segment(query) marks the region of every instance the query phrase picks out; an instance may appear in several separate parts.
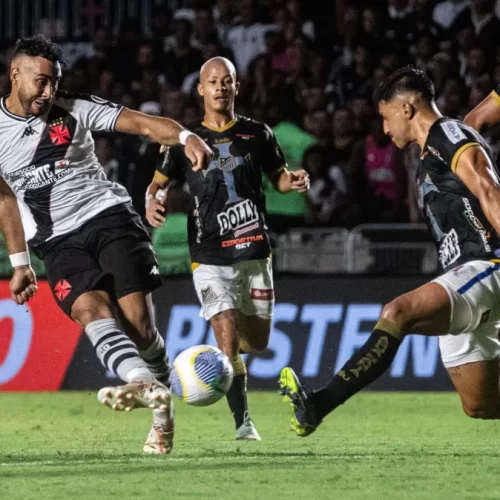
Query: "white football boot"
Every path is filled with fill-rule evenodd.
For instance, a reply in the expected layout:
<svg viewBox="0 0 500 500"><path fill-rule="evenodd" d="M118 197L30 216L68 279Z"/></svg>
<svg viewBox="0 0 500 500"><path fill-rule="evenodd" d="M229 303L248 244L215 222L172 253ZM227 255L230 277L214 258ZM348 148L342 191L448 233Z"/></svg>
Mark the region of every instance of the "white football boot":
<svg viewBox="0 0 500 500"><path fill-rule="evenodd" d="M236 434L236 440L261 441L261 438L256 429L250 416L247 410L244 415L244 421L242 425L237 429Z"/></svg>
<svg viewBox="0 0 500 500"><path fill-rule="evenodd" d="M171 452L173 447L174 429L174 407L172 400L167 411L159 411L157 410L153 412L153 424L143 448L144 453L149 454L154 454L158 455L163 454L167 454Z"/></svg>
<svg viewBox="0 0 500 500"><path fill-rule="evenodd" d="M171 405L171 397L169 389L164 385L158 382L149 383L139 382L132 382L123 386L105 387L98 392L97 398L102 404L111 408L116 411L131 411L137 408L149 408L155 410L161 410L168 411Z"/></svg>

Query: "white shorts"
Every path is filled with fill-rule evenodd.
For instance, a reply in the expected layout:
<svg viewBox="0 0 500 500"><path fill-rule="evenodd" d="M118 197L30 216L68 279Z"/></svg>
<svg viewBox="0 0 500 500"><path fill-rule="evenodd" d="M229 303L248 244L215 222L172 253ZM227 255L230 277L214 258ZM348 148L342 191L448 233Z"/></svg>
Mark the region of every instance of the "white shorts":
<svg viewBox="0 0 500 500"><path fill-rule="evenodd" d="M478 361L495 359L500 357L500 344L498 326L500 319L500 265L487 261L472 261L456 267L433 281L444 287L449 296L451 304L451 313L449 334L438 337L443 364L447 368Z"/></svg>
<svg viewBox="0 0 500 500"><path fill-rule="evenodd" d="M272 268L272 261L269 259L244 261L230 266L222 266L201 264L193 271L194 284L201 306L200 316L208 320L220 312L230 309L237 309L243 314L249 316L256 315L268 319L272 317L274 305L274 294Z"/></svg>

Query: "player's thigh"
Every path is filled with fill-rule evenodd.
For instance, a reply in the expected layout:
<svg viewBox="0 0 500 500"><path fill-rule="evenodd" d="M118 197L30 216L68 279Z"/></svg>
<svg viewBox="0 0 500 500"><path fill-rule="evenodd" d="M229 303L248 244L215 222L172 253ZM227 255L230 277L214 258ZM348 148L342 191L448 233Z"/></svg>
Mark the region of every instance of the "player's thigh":
<svg viewBox="0 0 500 500"><path fill-rule="evenodd" d="M474 332L479 328L486 327L488 332L489 325L493 326L500 318L500 275L499 266L487 261L472 261L462 265L458 266L432 281L442 286L447 293L450 301L449 322L449 329L445 332L453 335Z"/></svg>
<svg viewBox="0 0 500 500"><path fill-rule="evenodd" d="M383 307L382 317L391 321L399 327L405 333L418 333L426 335L439 335L448 331L450 315L450 303L448 295L445 289L436 283L430 282L412 291L398 297Z"/></svg>
<svg viewBox="0 0 500 500"><path fill-rule="evenodd" d="M500 418L499 369L499 359L483 360L448 367L447 370L454 385L461 399L464 412L469 416L475 418Z"/></svg>
<svg viewBox="0 0 500 500"><path fill-rule="evenodd" d="M208 320L223 312L233 310L237 311L241 308L242 288L242 276L240 271L234 266L221 266L215 265L199 264L193 272L193 282L201 307L200 315ZM228 313L223 317L227 317L232 320L234 313Z"/></svg>
<svg viewBox="0 0 500 500"><path fill-rule="evenodd" d="M97 247L96 253L100 267L113 278L113 290L116 301L132 294L140 293L144 296L158 288L162 285L158 262L149 236L138 216L130 216L129 221L116 227L101 229L95 238ZM140 304L144 303L143 297Z"/></svg>
<svg viewBox="0 0 500 500"><path fill-rule="evenodd" d="M248 317L257 316L270 322L273 314L275 301L274 294L274 288L272 267L272 263L271 259L264 259L260 260L255 260L239 263L240 268L243 274L241 314Z"/></svg>
<svg viewBox="0 0 500 500"><path fill-rule="evenodd" d="M88 292L98 291L111 292L111 277L100 268L99 264L79 242L77 237L70 237L55 245L53 249L47 252L43 259L46 270L48 282L57 304L68 316L77 321L86 321L78 316L73 318L72 310L75 303ZM84 304L80 301L79 313L85 313L82 308ZM90 302L97 307L94 300Z"/></svg>

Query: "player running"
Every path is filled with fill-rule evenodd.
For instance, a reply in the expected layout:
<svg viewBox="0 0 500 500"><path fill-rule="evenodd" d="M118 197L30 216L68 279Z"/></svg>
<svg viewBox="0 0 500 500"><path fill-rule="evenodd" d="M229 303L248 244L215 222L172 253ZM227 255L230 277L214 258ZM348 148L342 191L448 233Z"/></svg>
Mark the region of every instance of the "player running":
<svg viewBox="0 0 500 500"><path fill-rule="evenodd" d="M211 158L211 151L200 138L169 119L148 116L89 95L78 95L57 90L61 74L61 49L47 38L40 36L18 40L13 55L10 71L13 92L0 100L0 174L10 189L2 188L12 207L16 196L19 205L26 239L31 250L43 260L47 271L47 278L57 303L66 314L83 327L103 365L117 374L128 385L102 389L98 395L100 402L117 410L131 410L138 407L154 408L153 424L144 448L147 453L168 453L172 447L173 417L169 390L164 384L168 383L169 368L163 340L154 326L149 294L162 284L150 239L124 187L108 181L96 158L91 131L116 131L144 135L164 145L185 144L185 152L196 168L204 168ZM29 265L28 254L19 242L20 224L13 244L11 231L6 231L7 245L17 264ZM28 267L23 267L26 291L21 292L21 298L26 301L33 289L34 279ZM13 208L7 215L16 221ZM123 328L117 325L115 310Z"/></svg>
<svg viewBox="0 0 500 500"><path fill-rule="evenodd" d="M201 304L201 315L211 323L220 349L230 358L235 374L233 384L226 397L236 425L236 439L261 440L248 413L246 386L246 366L239 352L258 353L266 349L269 339L274 302L274 297L270 242L265 219L265 205L262 186L262 173L266 174L279 192L286 193L294 190L305 192L309 186L309 178L305 171L288 172L282 151L268 125L235 114L234 103L239 87L234 66L228 59L217 57L206 62L201 68L198 92L203 97L205 110L204 122L195 129L214 151L214 157L207 170L193 172L186 163L182 147L167 148L161 167L157 171L147 193L146 214L149 222L155 227L163 226L166 215L166 198L161 204L156 195L169 186L170 181L185 176L190 189L190 210L188 218L188 233L195 289Z"/></svg>
<svg viewBox="0 0 500 500"><path fill-rule="evenodd" d="M330 383L315 393L303 386L291 368L284 368L280 377L281 392L293 407L292 429L300 436L310 435L327 415L377 378L390 366L406 334L438 335L442 360L461 398L464 412L472 418L500 419L499 370L500 343L496 325L500 318L500 260L495 259L500 256L500 190L498 173L487 144L476 131L459 121L442 117L435 104L433 83L419 70L408 66L392 74L377 89L376 98L384 123L384 129L400 149L415 141L421 148L421 160L417 174L421 205L426 215L430 231L436 241L443 275L415 290L399 297L386 305L369 339L332 379Z"/></svg>

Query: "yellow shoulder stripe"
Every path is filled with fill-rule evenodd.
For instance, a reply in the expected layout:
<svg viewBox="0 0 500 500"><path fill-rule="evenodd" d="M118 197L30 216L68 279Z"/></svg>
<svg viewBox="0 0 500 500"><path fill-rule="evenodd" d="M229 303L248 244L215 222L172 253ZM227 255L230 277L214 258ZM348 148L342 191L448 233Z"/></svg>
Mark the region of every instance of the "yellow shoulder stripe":
<svg viewBox="0 0 500 500"><path fill-rule="evenodd" d="M157 170L155 172L155 177L160 179L162 181L167 182L169 179L169 177L164 175L164 174Z"/></svg>
<svg viewBox="0 0 500 500"><path fill-rule="evenodd" d="M462 153L466 150L471 147L479 146L479 143L475 142L471 142L463 145L456 151L452 159L451 166L451 170L455 173L456 168L460 157Z"/></svg>
<svg viewBox="0 0 500 500"><path fill-rule="evenodd" d="M494 99L499 106L500 104L500 96L494 89L491 93L491 95Z"/></svg>

